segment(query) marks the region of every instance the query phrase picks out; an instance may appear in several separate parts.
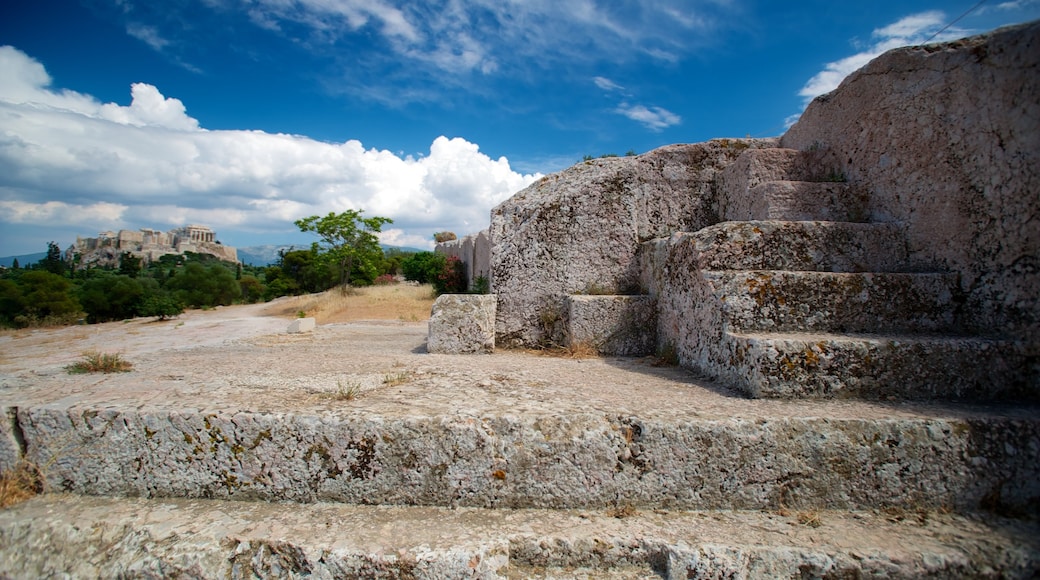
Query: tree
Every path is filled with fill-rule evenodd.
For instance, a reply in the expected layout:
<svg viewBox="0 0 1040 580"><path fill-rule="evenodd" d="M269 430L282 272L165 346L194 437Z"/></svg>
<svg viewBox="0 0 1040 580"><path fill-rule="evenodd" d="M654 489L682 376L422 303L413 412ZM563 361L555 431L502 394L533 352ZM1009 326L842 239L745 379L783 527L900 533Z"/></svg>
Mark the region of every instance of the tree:
<svg viewBox="0 0 1040 580"><path fill-rule="evenodd" d="M123 275L116 275L85 280L80 287L79 294L79 300L91 323L132 318L138 314L145 295L145 289L139 281L129 276Z"/></svg>
<svg viewBox="0 0 1040 580"><path fill-rule="evenodd" d="M378 265L382 258L382 252L376 234L381 232L382 226L393 222L390 218L378 217L363 218L363 210L347 210L339 214L331 212L326 217L312 216L293 222L303 232L315 233L321 240L325 255L337 265L339 284L347 284L356 278L358 281L370 283L378 273Z"/></svg>
<svg viewBox="0 0 1040 580"><path fill-rule="evenodd" d="M27 309L30 314L41 320L48 317L55 319L65 319L77 315L80 311L80 305L72 291L72 282L65 277L46 271L35 270L24 274L20 279L22 287L22 294Z"/></svg>
<svg viewBox="0 0 1040 580"><path fill-rule="evenodd" d="M129 252L123 252L120 257L119 270L119 274L127 276L131 278L137 278L142 268L142 258L135 256Z"/></svg>
<svg viewBox="0 0 1040 580"><path fill-rule="evenodd" d="M37 263L39 268L47 272L58 275L64 275L67 266L62 258L61 250L55 242L51 241L48 245L46 256Z"/></svg>
<svg viewBox="0 0 1040 580"><path fill-rule="evenodd" d="M16 270L20 269L19 259L15 258L14 257L12 264L12 270Z"/></svg>
<svg viewBox="0 0 1040 580"><path fill-rule="evenodd" d="M167 281L166 288L179 302L191 307L207 307L232 304L241 295L241 291L233 273L221 264L213 264L207 267L197 262L189 262L180 273Z"/></svg>
<svg viewBox="0 0 1040 580"><path fill-rule="evenodd" d="M402 260L401 267L403 273L406 279L417 282L421 284L432 283L444 269L446 260L444 254L432 252L418 252L409 256Z"/></svg>

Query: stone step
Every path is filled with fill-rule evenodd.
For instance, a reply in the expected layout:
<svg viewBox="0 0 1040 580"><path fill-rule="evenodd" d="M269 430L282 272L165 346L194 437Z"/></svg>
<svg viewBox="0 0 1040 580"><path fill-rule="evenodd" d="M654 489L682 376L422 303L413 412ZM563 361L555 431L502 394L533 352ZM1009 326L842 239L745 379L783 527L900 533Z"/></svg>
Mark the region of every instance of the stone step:
<svg viewBox="0 0 1040 580"><path fill-rule="evenodd" d="M119 499L48 495L0 511L0 576L14 578L64 577L331 578L586 578L633 579L847 577L1030 577L1040 572L1040 526L1037 522L977 514L963 516L923 509L852 512L780 510L773 512L744 511L588 510L490 510L324 504L298 505L210 500Z"/></svg>
<svg viewBox="0 0 1040 580"><path fill-rule="evenodd" d="M49 491L94 495L499 508L776 509L854 509L930 507L969 511L985 507L1020 511L1040 502L1040 413L1035 406L978 406L920 403L884 407L871 402L755 400L652 358L555 358L511 350L485 355L437 355L424 352L425 323L321 325L311 332L222 341L219 348L168 348L184 328L140 321L91 329L89 337L111 345L124 336L123 358L135 364L130 373L68 375L64 368L76 353L50 347L48 332L7 343L0 381L0 468L9 470L20 456L40 468ZM157 332L158 343L130 331Z"/></svg>
<svg viewBox="0 0 1040 580"><path fill-rule="evenodd" d="M1023 343L978 337L849 335L799 333L767 333L747 334L727 333L726 337L735 365L732 383L754 397L796 398L853 397L878 400L893 399L996 400L1040 400L1040 357Z"/></svg>
<svg viewBox="0 0 1040 580"><path fill-rule="evenodd" d="M677 246L675 252L682 252L682 266L703 270L776 270L842 272L904 272L916 269L908 262L905 238L901 225L891 223L861 223L822 221L788 221L764 220L723 222L692 233L677 234L673 239L657 240L646 244L673 244Z"/></svg>
<svg viewBox="0 0 1040 580"><path fill-rule="evenodd" d="M473 412L463 409L430 414L359 406L358 413L275 413L244 410L184 411L141 410L131 406L19 407L17 427L27 446L26 459L41 468L47 489L87 495L210 498L274 501L513 508L603 508L620 503L641 508L696 509L861 508L914 505L973 510L995 497L1015 510L1040 498L1040 416L1033 410L914 407L883 409L832 403L762 405L678 383L662 391L635 388L631 397L653 400L653 405L608 404L588 392L612 389L591 379L572 394L586 409L524 411L531 402L502 396L502 409ZM559 386L525 388L525 398L557 392ZM883 384L880 392L894 392L907 387ZM641 383L658 382L651 372ZM593 373L596 365L585 363L586 372Z"/></svg>
<svg viewBox="0 0 1040 580"><path fill-rule="evenodd" d="M741 271L706 271L701 273L718 302L730 331L854 332L929 332L953 329L956 325L954 293L956 276L940 273L846 273L763 270Z"/></svg>
<svg viewBox="0 0 1040 580"><path fill-rule="evenodd" d="M722 219L734 221L759 220L867 222L869 215L867 205L869 198L868 192L861 187L841 182L819 182L779 180L763 182L747 190L745 197L735 193L729 198Z"/></svg>

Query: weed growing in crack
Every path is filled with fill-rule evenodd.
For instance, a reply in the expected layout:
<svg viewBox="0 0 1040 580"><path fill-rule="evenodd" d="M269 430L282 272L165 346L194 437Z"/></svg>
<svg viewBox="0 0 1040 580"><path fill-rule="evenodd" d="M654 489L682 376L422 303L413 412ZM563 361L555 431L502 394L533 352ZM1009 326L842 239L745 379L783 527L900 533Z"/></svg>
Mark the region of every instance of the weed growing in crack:
<svg viewBox="0 0 1040 580"><path fill-rule="evenodd" d="M122 358L118 353L112 354L103 353L96 351L90 351L83 354L83 359L65 367L69 374L104 373L129 372L133 367L132 363Z"/></svg>

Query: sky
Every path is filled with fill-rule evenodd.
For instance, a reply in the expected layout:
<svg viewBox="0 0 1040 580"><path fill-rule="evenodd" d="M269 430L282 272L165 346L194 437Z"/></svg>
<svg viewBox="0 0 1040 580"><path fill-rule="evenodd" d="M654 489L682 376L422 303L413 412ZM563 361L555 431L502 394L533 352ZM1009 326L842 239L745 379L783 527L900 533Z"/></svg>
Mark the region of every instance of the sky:
<svg viewBox="0 0 1040 580"><path fill-rule="evenodd" d="M225 245L295 244L304 248L317 239L293 226L294 219L350 209L393 219L380 237L387 244L431 249L433 232L474 233L488 226L492 208L542 176L569 167L587 155L641 153L672 143L693 143L719 137L780 136L813 97L834 89L843 78L888 48L953 39L1040 18L1040 0L914 0L855 2L828 0L430 0L35 0L5 3L0 10L0 257L41 252L51 240L66 248L77 239L109 230L151 228L165 231L188 224L209 225Z"/></svg>

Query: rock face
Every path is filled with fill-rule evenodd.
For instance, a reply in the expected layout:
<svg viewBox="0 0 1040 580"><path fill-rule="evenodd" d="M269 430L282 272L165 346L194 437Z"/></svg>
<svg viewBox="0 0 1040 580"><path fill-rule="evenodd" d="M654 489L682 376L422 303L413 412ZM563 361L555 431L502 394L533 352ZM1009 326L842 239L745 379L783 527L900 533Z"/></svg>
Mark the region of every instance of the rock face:
<svg viewBox="0 0 1040 580"><path fill-rule="evenodd" d="M492 295L468 295L446 294L437 298L432 309L427 347L430 353L441 354L460 354L492 352L495 346L495 330L496 298Z"/></svg>
<svg viewBox="0 0 1040 580"><path fill-rule="evenodd" d="M564 297L571 294L604 293L629 294L639 290L639 274L634 260L639 243L680 231L694 231L719 221L714 180L720 171L747 149L776 146L775 140L745 140L721 139L698 144L667 146L636 157L594 159L546 177L492 209L490 235L492 244L491 267L494 292L499 296L497 331L500 344L527 345L545 342L563 344L565 323Z"/></svg>
<svg viewBox="0 0 1040 580"><path fill-rule="evenodd" d="M849 76L834 92L817 98L782 139L783 148L824 151L830 164L851 183L868 186L867 209L871 220L904 224L911 257L957 274L978 328L1004 328L1021 336L1039 336L1040 326L1040 212L1040 21L946 44L902 48L890 51Z"/></svg>
<svg viewBox="0 0 1040 580"><path fill-rule="evenodd" d="M959 41L890 51L848 78L837 90L812 102L800 121L778 141L721 141L667 147L636 158L590 161L539 181L492 211L494 290L499 294L498 339L508 344L568 344L572 327L565 304L569 295L647 293L656 305L657 351L674 352L680 364L756 397L839 397L1009 400L1040 398L1040 229L1040 98L1040 22Z"/></svg>
<svg viewBox="0 0 1040 580"><path fill-rule="evenodd" d="M654 352L656 343L656 304L649 296L599 296L574 295L566 297L567 328L568 346L589 345L602 355L630 356L648 355Z"/></svg>

